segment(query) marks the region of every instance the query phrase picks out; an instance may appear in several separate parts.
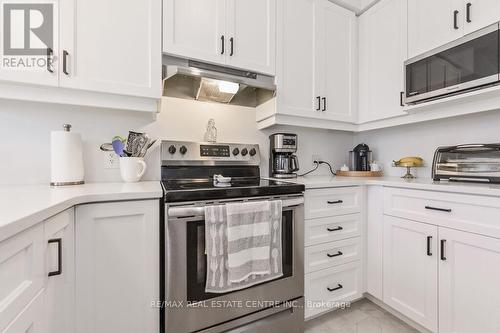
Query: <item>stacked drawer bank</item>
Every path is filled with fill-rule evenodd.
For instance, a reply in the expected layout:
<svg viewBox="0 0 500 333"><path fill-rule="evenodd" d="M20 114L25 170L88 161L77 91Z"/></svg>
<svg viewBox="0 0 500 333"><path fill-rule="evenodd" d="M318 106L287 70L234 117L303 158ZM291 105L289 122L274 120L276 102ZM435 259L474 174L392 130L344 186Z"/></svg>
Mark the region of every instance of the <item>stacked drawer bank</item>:
<svg viewBox="0 0 500 333"><path fill-rule="evenodd" d="M363 220L361 212L363 192L360 186L352 187L326 188L307 190L305 194L305 289L306 306L305 318L308 319L341 306L350 301L362 297L363 279L363 267L362 263L363 249Z"/></svg>

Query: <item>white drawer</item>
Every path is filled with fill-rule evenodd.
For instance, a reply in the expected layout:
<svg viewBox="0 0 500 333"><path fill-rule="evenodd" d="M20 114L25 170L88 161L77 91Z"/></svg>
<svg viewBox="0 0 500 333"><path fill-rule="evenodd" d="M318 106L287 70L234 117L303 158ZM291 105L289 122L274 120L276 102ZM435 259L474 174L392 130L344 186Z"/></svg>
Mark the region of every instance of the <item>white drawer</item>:
<svg viewBox="0 0 500 333"><path fill-rule="evenodd" d="M324 312L335 309L341 306L340 302L346 302L354 300L362 296L362 265L360 261L357 261L311 273L305 275L305 297L306 301L305 316L306 319Z"/></svg>
<svg viewBox="0 0 500 333"><path fill-rule="evenodd" d="M307 246L349 238L356 237L361 235L361 214L349 214L346 215L327 217L305 220L305 245Z"/></svg>
<svg viewBox="0 0 500 333"><path fill-rule="evenodd" d="M354 261L361 259L362 245L361 237L353 238L327 243L311 246L305 248L305 272L308 273Z"/></svg>
<svg viewBox="0 0 500 333"><path fill-rule="evenodd" d="M384 212L385 214L451 228L500 238L500 225L499 221L500 211L500 199L495 197L460 194L408 189L390 188L384 188Z"/></svg>
<svg viewBox="0 0 500 333"><path fill-rule="evenodd" d="M314 189L305 191L305 219L342 215L361 212L361 187L342 187L340 188Z"/></svg>
<svg viewBox="0 0 500 333"><path fill-rule="evenodd" d="M43 224L41 223L1 242L0 243L0 331L2 331L27 305L43 287L44 271L43 230Z"/></svg>
<svg viewBox="0 0 500 333"><path fill-rule="evenodd" d="M46 321L44 307L44 297L45 293L43 288L30 302L13 320L6 328L2 333L54 333L52 332L47 332L46 327Z"/></svg>

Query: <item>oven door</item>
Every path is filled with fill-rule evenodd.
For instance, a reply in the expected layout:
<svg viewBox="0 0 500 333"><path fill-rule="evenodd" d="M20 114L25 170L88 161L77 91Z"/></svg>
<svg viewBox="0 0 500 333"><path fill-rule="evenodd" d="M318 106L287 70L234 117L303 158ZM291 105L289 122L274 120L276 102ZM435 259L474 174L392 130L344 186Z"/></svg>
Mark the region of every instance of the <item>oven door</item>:
<svg viewBox="0 0 500 333"><path fill-rule="evenodd" d="M468 35L458 40L411 59L405 62L405 103L412 104L468 90L475 89L498 82L500 73L499 66L500 57L499 50L499 28L498 23Z"/></svg>
<svg viewBox="0 0 500 333"><path fill-rule="evenodd" d="M174 332L178 333L193 332L238 319L248 315L262 311L275 303L289 301L302 297L304 293L303 251L304 247L303 233L304 225L303 196L283 198L282 227L282 247L283 277L239 290L223 294L205 293L205 284L207 268L205 250L205 223L204 218L200 213L200 203L170 206L166 206L166 279L165 283L166 295L165 311L166 317L166 333ZM299 326L304 319L300 318ZM261 200L267 198L257 198Z"/></svg>

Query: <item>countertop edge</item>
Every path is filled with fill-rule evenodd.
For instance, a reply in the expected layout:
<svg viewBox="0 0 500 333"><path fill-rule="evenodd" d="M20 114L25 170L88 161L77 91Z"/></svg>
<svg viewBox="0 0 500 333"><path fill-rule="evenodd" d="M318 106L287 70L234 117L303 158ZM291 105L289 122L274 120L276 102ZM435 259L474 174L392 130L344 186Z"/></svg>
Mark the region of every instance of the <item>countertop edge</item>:
<svg viewBox="0 0 500 333"><path fill-rule="evenodd" d="M132 200L150 200L159 199L164 195L159 181L156 189L152 190L141 190L126 192L115 192L108 190L101 192L94 192L94 190L89 190L88 193L77 193L68 195L68 197L56 203L38 209L31 212L26 215L14 220L8 221L4 221L0 226L0 242L5 240L46 220L53 216L78 205L103 202L127 201ZM103 187L110 184L103 183ZM157 182L148 182L152 184Z"/></svg>
<svg viewBox="0 0 500 333"><path fill-rule="evenodd" d="M443 182L435 182L425 179L417 179L408 181L395 177L386 177L379 179L372 178L366 179L361 178L357 179L343 179L339 176L317 181L313 178L306 178L288 179L284 181L288 182L297 183L305 185L306 190L314 189L359 186L381 186L397 188L402 188L452 193L500 197L500 184L465 183Z"/></svg>

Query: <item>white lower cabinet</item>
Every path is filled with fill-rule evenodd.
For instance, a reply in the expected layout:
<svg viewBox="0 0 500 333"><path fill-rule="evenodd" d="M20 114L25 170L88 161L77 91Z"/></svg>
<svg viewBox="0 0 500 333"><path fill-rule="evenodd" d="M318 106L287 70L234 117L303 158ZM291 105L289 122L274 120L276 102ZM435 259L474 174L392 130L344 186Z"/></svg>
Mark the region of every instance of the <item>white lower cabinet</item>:
<svg viewBox="0 0 500 333"><path fill-rule="evenodd" d="M45 291L42 289L30 302L4 330L0 331L3 333L54 333L58 331L49 331L46 325L47 321L44 310Z"/></svg>
<svg viewBox="0 0 500 333"><path fill-rule="evenodd" d="M7 333L27 332L32 333L74 333L74 319L73 315L74 305L74 209L70 208L0 243L0 332Z"/></svg>
<svg viewBox="0 0 500 333"><path fill-rule="evenodd" d="M500 289L498 285L500 278L500 239L492 238L445 228L439 228L439 234L440 242L444 242L442 257L439 262L439 333L474 333L478 332L487 333L500 332Z"/></svg>
<svg viewBox="0 0 500 333"><path fill-rule="evenodd" d="M437 303L438 299L436 248L437 240L437 227L421 223L388 216L384 217L384 240L383 285L384 292L383 301L390 306L431 331L436 332L438 323Z"/></svg>
<svg viewBox="0 0 500 333"><path fill-rule="evenodd" d="M336 309L342 306L342 302L348 302L362 297L363 290L362 275L362 266L361 262L358 261L314 272L306 275L305 280L305 296L306 302L305 317L306 319L328 311Z"/></svg>
<svg viewBox="0 0 500 333"><path fill-rule="evenodd" d="M74 332L74 311L75 271L74 248L75 247L74 236L74 207L61 213L46 221L44 226L45 230L45 245L46 249L45 253L46 273L44 316L47 322L47 333L65 333Z"/></svg>
<svg viewBox="0 0 500 333"><path fill-rule="evenodd" d="M110 332L131 333L157 333L159 328L159 309L150 305L159 299L159 200L89 204L78 206L76 210L76 306L76 333L106 333Z"/></svg>

